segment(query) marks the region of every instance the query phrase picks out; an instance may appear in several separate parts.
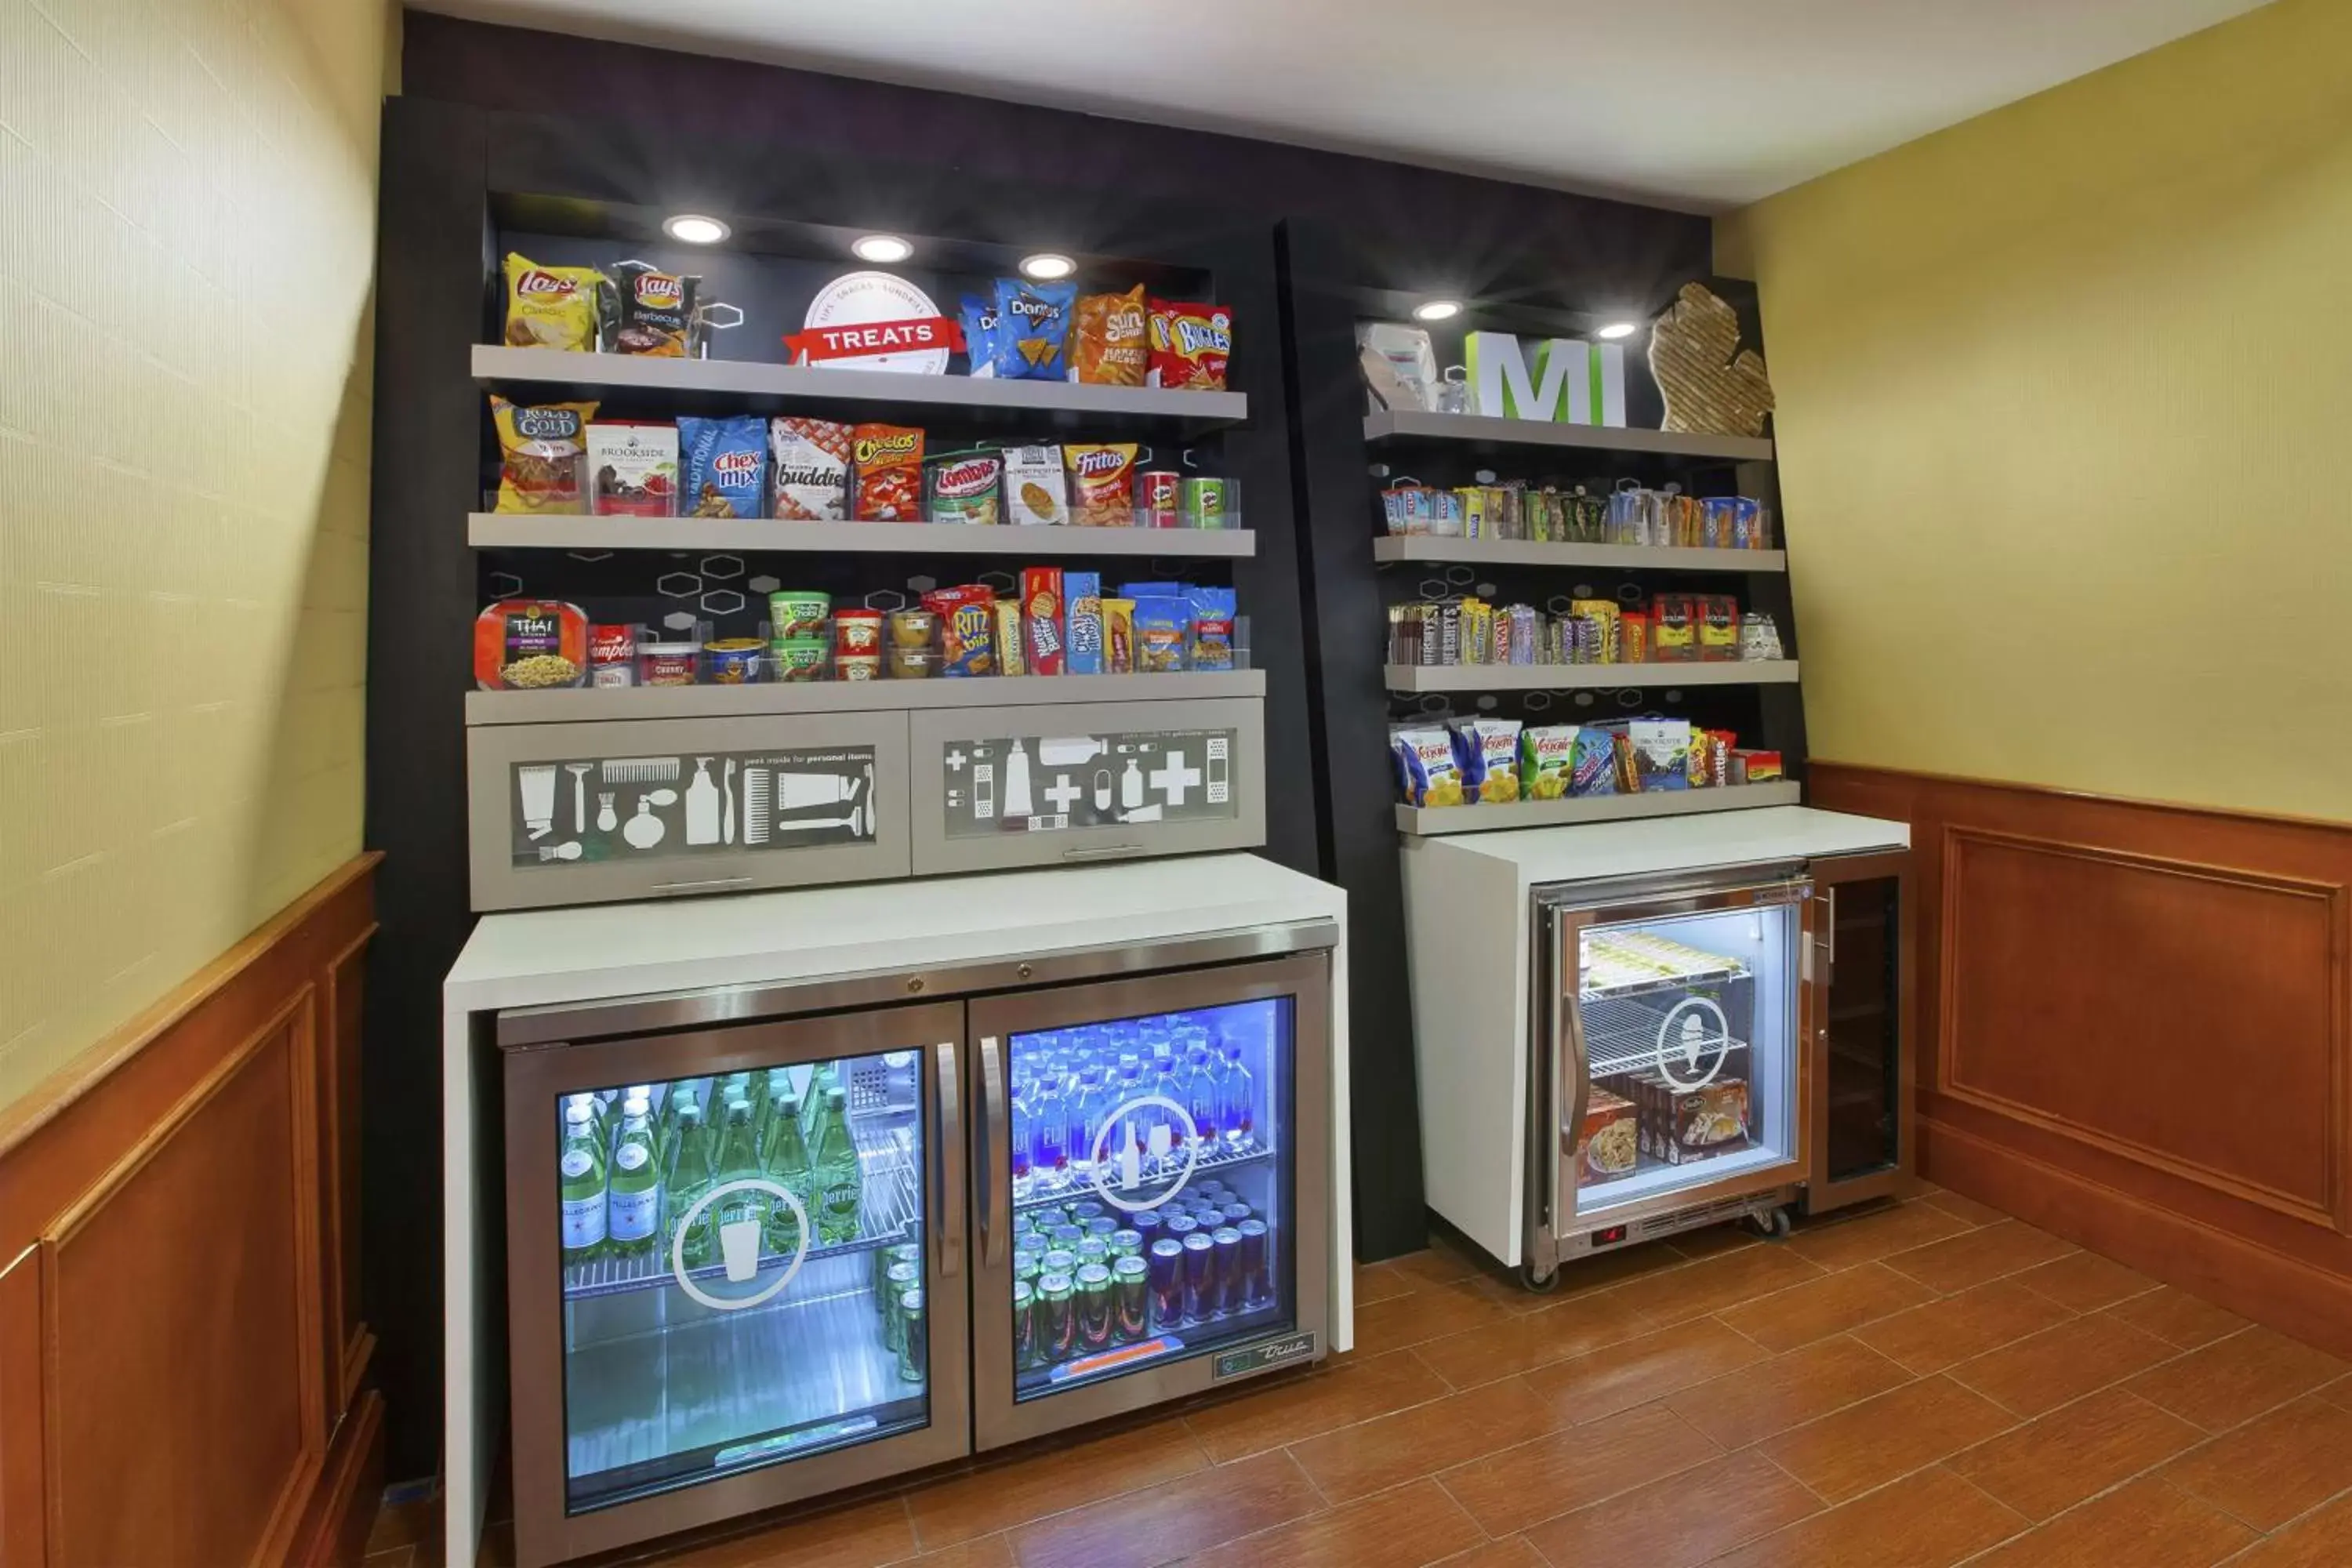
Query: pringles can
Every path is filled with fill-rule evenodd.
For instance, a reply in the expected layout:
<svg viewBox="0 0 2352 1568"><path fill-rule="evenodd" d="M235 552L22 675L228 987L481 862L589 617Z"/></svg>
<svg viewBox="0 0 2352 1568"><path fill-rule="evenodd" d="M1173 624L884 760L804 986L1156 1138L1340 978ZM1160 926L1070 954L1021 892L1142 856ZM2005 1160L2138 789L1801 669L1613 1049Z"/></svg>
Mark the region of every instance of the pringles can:
<svg viewBox="0 0 2352 1568"><path fill-rule="evenodd" d="M1188 480L1177 470L1154 469L1139 472L1136 480L1135 526L1146 528L1174 529L1183 525L1182 494Z"/></svg>
<svg viewBox="0 0 2352 1568"><path fill-rule="evenodd" d="M1233 480L1218 476L1189 476L1182 479L1180 494L1180 526L1194 529L1224 529L1233 525L1231 521L1238 503Z"/></svg>

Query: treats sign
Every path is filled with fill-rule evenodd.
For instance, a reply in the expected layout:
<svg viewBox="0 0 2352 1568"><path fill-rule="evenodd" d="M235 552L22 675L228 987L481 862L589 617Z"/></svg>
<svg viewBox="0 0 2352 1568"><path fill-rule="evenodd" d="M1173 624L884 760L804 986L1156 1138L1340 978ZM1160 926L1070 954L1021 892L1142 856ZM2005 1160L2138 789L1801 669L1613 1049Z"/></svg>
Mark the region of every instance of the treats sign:
<svg viewBox="0 0 2352 1568"><path fill-rule="evenodd" d="M839 277L819 290L808 309L802 331L782 339L797 363L857 369L937 374L945 373L951 353L965 344L959 323L941 315L929 294L901 278L881 271L862 271Z"/></svg>
<svg viewBox="0 0 2352 1568"><path fill-rule="evenodd" d="M1559 339L1547 340L1536 346L1532 374L1517 335L1475 331L1466 335L1465 352L1474 414L1487 416L1613 427L1625 426L1624 355L1622 344Z"/></svg>

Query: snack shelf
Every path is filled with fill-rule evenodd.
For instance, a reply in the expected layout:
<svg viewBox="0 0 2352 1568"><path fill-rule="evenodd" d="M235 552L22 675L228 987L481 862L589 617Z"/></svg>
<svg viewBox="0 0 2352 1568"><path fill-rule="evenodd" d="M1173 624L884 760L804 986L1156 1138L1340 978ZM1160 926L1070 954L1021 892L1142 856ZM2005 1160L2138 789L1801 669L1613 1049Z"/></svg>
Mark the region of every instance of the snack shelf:
<svg viewBox="0 0 2352 1568"><path fill-rule="evenodd" d="M468 515L467 542L477 549L540 548L582 551L676 550L761 552L986 554L1044 558L1132 557L1245 558L1255 554L1255 534L1249 530L1096 528L1071 526L979 526L950 523L814 522L761 519L654 518L476 512Z"/></svg>
<svg viewBox="0 0 2352 1568"><path fill-rule="evenodd" d="M1221 1150L1201 1156L1185 1180L1186 1185L1198 1177L1272 1161L1280 1152L1276 1148L1262 1144L1244 1151ZM1054 1189L1035 1191L1012 1204L1015 1212L1033 1211L1040 1207L1099 1195L1102 1190L1087 1182L1075 1182ZM1109 1189L1114 1194L1132 1200L1135 1194L1150 1192L1157 1194L1157 1201L1166 1201L1175 1196L1175 1192L1168 1189L1169 1174L1146 1174L1133 1188L1115 1184Z"/></svg>
<svg viewBox="0 0 2352 1568"><path fill-rule="evenodd" d="M1464 443L1476 449L1538 447L1561 447L1732 461L1773 461L1775 443L1769 438L1694 434L1402 410L1384 410L1365 416L1364 433L1368 444L1403 440L1429 440Z"/></svg>
<svg viewBox="0 0 2352 1568"><path fill-rule="evenodd" d="M858 1235L843 1242L810 1245L803 1260L803 1268L825 1258L860 1253L916 1237L919 1215L919 1180L910 1131L904 1126L875 1130L852 1130L860 1157L864 1191ZM667 1244L653 1254L609 1255L563 1268L563 1299L570 1300L662 1286L674 1282ZM688 1277L700 1283L726 1276L723 1261L688 1269ZM790 1257L762 1248L760 1262L761 1271L785 1265Z"/></svg>
<svg viewBox="0 0 2352 1568"><path fill-rule="evenodd" d="M1795 683L1799 679L1798 660L1784 659L1594 664L1512 665L1385 665L1385 688L1393 692L1458 692L1588 689L1654 688Z"/></svg>
<svg viewBox="0 0 2352 1568"><path fill-rule="evenodd" d="M1391 535L1374 538L1374 561L1384 563L1412 562L1755 573L1784 573L1787 569L1785 551L1641 546L1426 535Z"/></svg>
<svg viewBox="0 0 2352 1568"><path fill-rule="evenodd" d="M1756 784L1438 808L1398 805L1394 809L1398 830L1412 836L1440 836L1799 805L1801 792L1794 781L1778 781Z"/></svg>
<svg viewBox="0 0 2352 1568"><path fill-rule="evenodd" d="M860 416L877 420L964 415L992 423L1044 420L1070 427L1118 426L1205 430L1244 422L1249 416L1246 394L897 373L729 360L668 358L478 344L472 348L471 374L480 385L543 401L578 395L645 394L667 395L699 406L720 404L739 413L857 405Z"/></svg>
<svg viewBox="0 0 2352 1568"><path fill-rule="evenodd" d="M706 718L1265 697L1265 673L1255 669L1127 675L904 679L488 691L466 693L466 721L468 727L534 723Z"/></svg>

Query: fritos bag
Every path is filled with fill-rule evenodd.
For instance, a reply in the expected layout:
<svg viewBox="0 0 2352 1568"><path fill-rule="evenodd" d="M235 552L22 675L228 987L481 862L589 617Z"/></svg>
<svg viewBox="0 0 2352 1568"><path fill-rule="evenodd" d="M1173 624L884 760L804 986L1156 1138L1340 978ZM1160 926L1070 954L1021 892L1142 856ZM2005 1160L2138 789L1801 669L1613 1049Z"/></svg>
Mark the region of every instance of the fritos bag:
<svg viewBox="0 0 2352 1568"><path fill-rule="evenodd" d="M1139 447L1134 443L1100 443L1097 444L1065 444L1062 448L1070 483L1071 521L1080 526L1124 528L1133 526L1132 476Z"/></svg>

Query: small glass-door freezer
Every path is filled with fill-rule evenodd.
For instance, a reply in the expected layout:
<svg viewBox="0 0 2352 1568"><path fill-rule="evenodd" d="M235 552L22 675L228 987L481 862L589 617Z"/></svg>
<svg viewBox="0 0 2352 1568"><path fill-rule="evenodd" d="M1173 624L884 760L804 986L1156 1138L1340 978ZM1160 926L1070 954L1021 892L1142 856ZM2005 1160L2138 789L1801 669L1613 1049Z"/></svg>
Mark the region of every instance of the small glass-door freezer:
<svg viewBox="0 0 2352 1568"><path fill-rule="evenodd" d="M963 1455L970 1447L960 1064L963 1006L950 1002L582 1044L508 1047L506 1064L509 1344L518 1561L526 1568L586 1554Z"/></svg>

